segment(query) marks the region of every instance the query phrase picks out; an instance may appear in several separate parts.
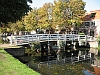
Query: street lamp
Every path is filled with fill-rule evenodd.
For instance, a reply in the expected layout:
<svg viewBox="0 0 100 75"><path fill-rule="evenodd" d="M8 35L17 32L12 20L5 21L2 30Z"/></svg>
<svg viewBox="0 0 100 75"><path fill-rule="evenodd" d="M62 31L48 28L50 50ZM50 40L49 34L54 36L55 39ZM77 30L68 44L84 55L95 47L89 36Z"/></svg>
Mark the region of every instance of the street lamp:
<svg viewBox="0 0 100 75"><path fill-rule="evenodd" d="M49 28L47 29L49 30L48 35L48 58L47 56L48 60L48 64L49 62L49 58L51 54L50 53L50 39L49 41L50 35L50 27L51 29L50 25L50 21L52 18L52 14L51 16L52 10L53 9L49 8L47 9L47 13L48 25ZM51 4L50 7L52 6Z"/></svg>
<svg viewBox="0 0 100 75"><path fill-rule="evenodd" d="M71 30L72 38L72 45L73 43L73 38L74 40L73 33L74 28L72 26Z"/></svg>

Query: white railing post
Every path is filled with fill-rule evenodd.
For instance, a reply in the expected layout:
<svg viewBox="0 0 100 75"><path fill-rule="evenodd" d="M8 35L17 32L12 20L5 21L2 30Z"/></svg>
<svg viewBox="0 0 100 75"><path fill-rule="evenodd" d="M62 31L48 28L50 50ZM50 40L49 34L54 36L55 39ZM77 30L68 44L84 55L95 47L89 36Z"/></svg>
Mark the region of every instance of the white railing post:
<svg viewBox="0 0 100 75"><path fill-rule="evenodd" d="M38 41L40 41L40 35L38 38Z"/></svg>
<svg viewBox="0 0 100 75"><path fill-rule="evenodd" d="M15 44L18 45L18 41L16 37L15 42Z"/></svg>
<svg viewBox="0 0 100 75"><path fill-rule="evenodd" d="M10 45L14 44L13 43L13 39L11 34L10 41Z"/></svg>
<svg viewBox="0 0 100 75"><path fill-rule="evenodd" d="M92 56L90 52L90 65L92 62L91 63L92 60Z"/></svg>
<svg viewBox="0 0 100 75"><path fill-rule="evenodd" d="M65 44L66 46L66 33L65 35L65 40L64 38Z"/></svg>
<svg viewBox="0 0 100 75"><path fill-rule="evenodd" d="M85 34L85 41L87 41L87 36Z"/></svg>
<svg viewBox="0 0 100 75"><path fill-rule="evenodd" d="M78 35L78 42L80 39L80 35Z"/></svg>
<svg viewBox="0 0 100 75"><path fill-rule="evenodd" d="M33 34L32 36L32 42L33 40Z"/></svg>
<svg viewBox="0 0 100 75"><path fill-rule="evenodd" d="M37 33L36 36L36 42L38 39L39 35Z"/></svg>
<svg viewBox="0 0 100 75"><path fill-rule="evenodd" d="M79 54L78 56L78 62L79 60Z"/></svg>
<svg viewBox="0 0 100 75"><path fill-rule="evenodd" d="M30 40L28 36L28 38L28 45L30 42L29 43Z"/></svg>
<svg viewBox="0 0 100 75"><path fill-rule="evenodd" d="M83 55L84 61L85 59L85 55Z"/></svg>
<svg viewBox="0 0 100 75"><path fill-rule="evenodd" d="M57 39L57 45L60 49L60 38L58 33L56 37Z"/></svg>

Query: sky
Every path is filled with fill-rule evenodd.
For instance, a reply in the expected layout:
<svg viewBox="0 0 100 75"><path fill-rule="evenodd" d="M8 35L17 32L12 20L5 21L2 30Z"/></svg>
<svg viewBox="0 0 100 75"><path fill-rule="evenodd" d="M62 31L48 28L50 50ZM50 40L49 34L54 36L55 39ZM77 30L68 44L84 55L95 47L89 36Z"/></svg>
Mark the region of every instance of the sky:
<svg viewBox="0 0 100 75"><path fill-rule="evenodd" d="M100 0L84 0L82 1L86 2L85 10L88 12L91 11L96 10L100 10ZM48 3L49 2L53 3L55 1L53 0L32 0L33 2L31 5L32 8L37 7L37 8L42 7L44 3Z"/></svg>

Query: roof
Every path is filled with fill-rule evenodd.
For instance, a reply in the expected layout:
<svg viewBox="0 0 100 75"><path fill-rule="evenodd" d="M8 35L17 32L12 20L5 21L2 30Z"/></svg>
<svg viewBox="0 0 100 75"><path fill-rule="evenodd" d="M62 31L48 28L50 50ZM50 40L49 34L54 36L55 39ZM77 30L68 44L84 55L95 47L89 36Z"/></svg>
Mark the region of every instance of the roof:
<svg viewBox="0 0 100 75"><path fill-rule="evenodd" d="M94 67L94 71L96 75L100 75L100 68L94 66L93 69Z"/></svg>
<svg viewBox="0 0 100 75"><path fill-rule="evenodd" d="M100 10L93 10L95 11L91 11L87 13L86 11L84 18L84 21L88 21L93 20L100 19Z"/></svg>

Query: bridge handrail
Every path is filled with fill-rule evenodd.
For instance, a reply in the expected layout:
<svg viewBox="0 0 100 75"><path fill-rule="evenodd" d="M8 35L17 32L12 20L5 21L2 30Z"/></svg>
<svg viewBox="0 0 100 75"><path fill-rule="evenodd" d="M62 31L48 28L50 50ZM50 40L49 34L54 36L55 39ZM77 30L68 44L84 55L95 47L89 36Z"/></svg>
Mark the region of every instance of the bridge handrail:
<svg viewBox="0 0 100 75"><path fill-rule="evenodd" d="M23 42L28 43L36 41L51 41L64 40L69 41L67 40L71 41L71 40L75 41L79 41L80 39L85 40L91 41L90 40L90 36L84 35L70 34L34 34L30 35L26 35L18 36L13 36L14 38L13 37L14 43L18 44L19 42L20 41L20 44L22 42L23 44ZM21 41L20 40L23 40Z"/></svg>

